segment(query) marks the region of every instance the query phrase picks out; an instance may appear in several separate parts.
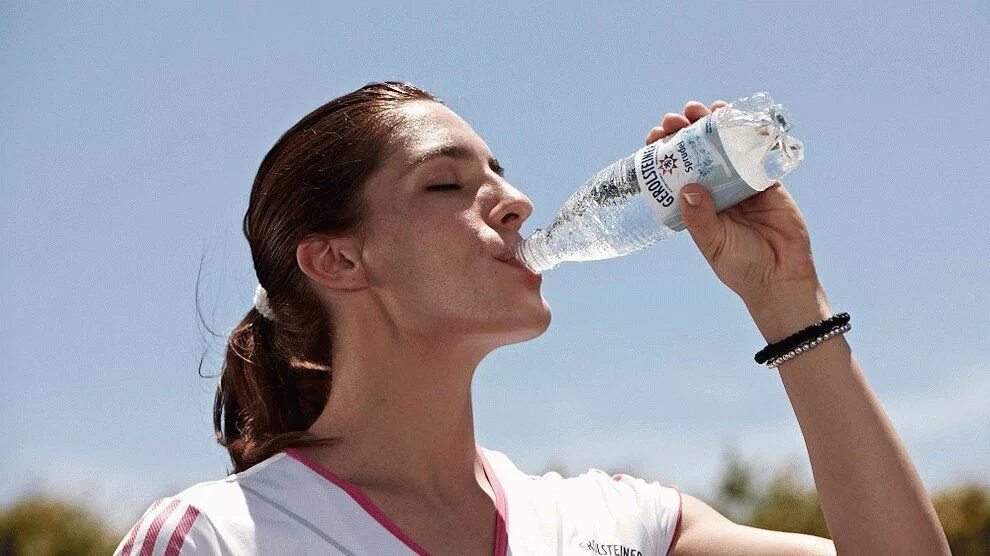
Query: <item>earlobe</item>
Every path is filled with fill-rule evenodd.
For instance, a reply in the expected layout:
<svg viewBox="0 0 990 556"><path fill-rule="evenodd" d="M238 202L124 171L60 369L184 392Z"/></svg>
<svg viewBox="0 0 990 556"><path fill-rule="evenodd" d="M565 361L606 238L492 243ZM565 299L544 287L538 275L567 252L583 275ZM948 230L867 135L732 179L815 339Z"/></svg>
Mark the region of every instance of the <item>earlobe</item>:
<svg viewBox="0 0 990 556"><path fill-rule="evenodd" d="M296 254L297 263L302 271L312 280L331 289L361 289L368 285L363 267L359 262L360 247L353 238L329 237L322 235L315 235L304 239L297 247Z"/></svg>

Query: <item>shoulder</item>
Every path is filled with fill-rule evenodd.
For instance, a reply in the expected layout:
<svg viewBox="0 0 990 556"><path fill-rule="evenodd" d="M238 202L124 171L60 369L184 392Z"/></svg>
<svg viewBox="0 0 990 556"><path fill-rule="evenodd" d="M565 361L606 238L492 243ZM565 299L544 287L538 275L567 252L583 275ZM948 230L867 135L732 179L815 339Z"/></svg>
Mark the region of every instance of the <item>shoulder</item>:
<svg viewBox="0 0 990 556"><path fill-rule="evenodd" d="M598 500L607 511L609 515L630 516L641 521L643 526L655 540L660 554L666 554L680 530L682 514L682 498L680 490L675 486L669 486L632 475L622 473L612 474L597 468L591 468L576 476L562 481L572 484L571 488L584 499Z"/></svg>
<svg viewBox="0 0 990 556"><path fill-rule="evenodd" d="M221 554L215 529L200 509L178 497L167 497L155 501L144 513L121 541L114 554L126 556L133 554L175 555L195 553Z"/></svg>
<svg viewBox="0 0 990 556"><path fill-rule="evenodd" d="M120 555L147 554L177 556L181 554L216 554L236 552L242 540L251 538L255 525L249 509L247 497L277 476L287 474L293 467L286 462L284 454L278 454L241 473L231 475L222 479L198 483L174 495L159 499L150 505L121 541L115 553Z"/></svg>
<svg viewBox="0 0 990 556"><path fill-rule="evenodd" d="M175 495L174 497L195 506L203 513L208 515L216 521L228 521L248 512L247 499L251 496L263 495L274 488L287 489L296 483L296 475L300 473L299 466L292 464L293 460L284 453L279 453L242 472L230 475L222 479L202 482L189 487Z"/></svg>
<svg viewBox="0 0 990 556"><path fill-rule="evenodd" d="M666 522L676 523L680 513L681 497L679 489L675 486L669 486L624 473L611 474L598 468L591 468L577 475L566 477L555 471L550 471L540 475L528 474L521 471L501 452L486 450L489 459L501 463L501 470L509 470L515 477L562 495L588 500L597 500L612 508L635 508L641 511L647 511Z"/></svg>
<svg viewBox="0 0 990 556"><path fill-rule="evenodd" d="M558 472L550 471L540 475L528 474L518 469L504 453L484 448L485 454L504 483L506 476L515 494L525 492L536 515L551 515L559 511L573 511L572 521L587 529L602 530L614 524L617 534L626 534L633 529L642 531L652 539L652 543L660 554L666 554L680 529L682 505L681 492L676 486L669 486L627 474L612 474L597 468L591 468L575 476L564 477ZM510 491L510 504L513 497Z"/></svg>

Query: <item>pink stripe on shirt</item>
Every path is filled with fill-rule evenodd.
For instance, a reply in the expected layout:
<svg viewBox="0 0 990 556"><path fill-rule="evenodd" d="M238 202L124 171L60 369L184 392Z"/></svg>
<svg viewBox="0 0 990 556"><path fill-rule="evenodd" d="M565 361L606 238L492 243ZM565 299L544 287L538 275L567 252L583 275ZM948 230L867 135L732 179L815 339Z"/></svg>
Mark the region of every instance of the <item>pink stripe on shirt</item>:
<svg viewBox="0 0 990 556"><path fill-rule="evenodd" d="M286 448L284 452L343 490L353 499L371 516L408 547L420 556L429 556L429 552L417 543L396 524L359 488L308 457L296 448ZM476 451L496 498L496 523L493 556L506 556L509 547L507 526L508 516L507 502L503 488L480 447L476 443Z"/></svg>
<svg viewBox="0 0 990 556"><path fill-rule="evenodd" d="M150 556L154 549L161 528L165 522L171 515L180 502L180 499L174 499L169 505L158 514L150 526L142 545L140 556Z"/></svg>
<svg viewBox="0 0 990 556"><path fill-rule="evenodd" d="M667 554L673 549L680 535L681 525L683 510L683 498L680 489L674 485L670 487L676 490L679 498L678 515L670 545L668 545Z"/></svg>
<svg viewBox="0 0 990 556"><path fill-rule="evenodd" d="M286 448L285 453L323 477L344 491L354 500L372 517L419 556L430 556L428 552L418 544L395 523L359 488L316 462L310 459L296 448Z"/></svg>
<svg viewBox="0 0 990 556"><path fill-rule="evenodd" d="M142 526L145 520L148 516L153 514L156 509L164 499L157 499L152 505L141 517L131 530L126 542L122 548L121 553L122 556L129 556L138 532Z"/></svg>
<svg viewBox="0 0 990 556"><path fill-rule="evenodd" d="M165 552L165 556L178 556L188 534L193 524L197 518L200 512L196 507L189 505L170 538Z"/></svg>
<svg viewBox="0 0 990 556"><path fill-rule="evenodd" d="M507 529L508 517L508 509L506 497L502 486L483 452L481 447L476 444L476 451L481 461L486 476L494 492L496 500L496 522L495 539L493 549L493 556L506 556L508 549L508 533Z"/></svg>

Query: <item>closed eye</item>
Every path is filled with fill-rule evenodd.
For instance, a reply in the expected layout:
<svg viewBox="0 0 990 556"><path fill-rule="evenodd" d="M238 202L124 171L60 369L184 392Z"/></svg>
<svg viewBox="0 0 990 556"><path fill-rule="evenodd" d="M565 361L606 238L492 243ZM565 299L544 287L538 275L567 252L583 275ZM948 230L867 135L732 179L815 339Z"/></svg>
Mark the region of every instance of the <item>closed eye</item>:
<svg viewBox="0 0 990 556"><path fill-rule="evenodd" d="M441 191L457 190L462 189L462 186L458 184L440 184L438 185L433 185L426 188L426 190Z"/></svg>

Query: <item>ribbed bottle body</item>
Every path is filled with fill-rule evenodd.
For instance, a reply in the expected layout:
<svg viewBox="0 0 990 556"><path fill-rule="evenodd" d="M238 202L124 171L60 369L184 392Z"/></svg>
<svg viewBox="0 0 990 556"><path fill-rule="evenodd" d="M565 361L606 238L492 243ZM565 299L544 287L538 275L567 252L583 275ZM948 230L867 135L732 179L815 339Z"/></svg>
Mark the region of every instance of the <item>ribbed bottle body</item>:
<svg viewBox="0 0 990 556"><path fill-rule="evenodd" d="M667 238L685 228L676 199L681 187L689 183L699 183L711 190L717 212L730 207L765 189L803 162L803 144L787 134L791 124L786 110L763 92L738 100L670 136L649 145L599 171L567 200L551 224L520 243L516 255L537 273L553 268L561 262L597 260L625 255Z"/></svg>

